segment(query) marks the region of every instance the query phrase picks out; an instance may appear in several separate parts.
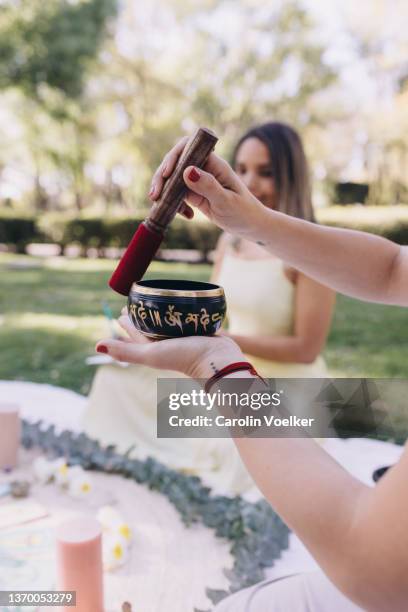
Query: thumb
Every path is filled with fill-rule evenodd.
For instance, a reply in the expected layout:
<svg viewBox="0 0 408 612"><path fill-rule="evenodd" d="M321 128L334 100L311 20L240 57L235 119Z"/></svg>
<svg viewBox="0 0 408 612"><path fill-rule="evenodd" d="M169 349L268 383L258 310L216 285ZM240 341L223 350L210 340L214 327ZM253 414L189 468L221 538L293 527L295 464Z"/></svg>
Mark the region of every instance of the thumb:
<svg viewBox="0 0 408 612"><path fill-rule="evenodd" d="M123 362L145 365L151 367L161 369L170 369L175 370L174 363L174 353L171 347L176 340L164 340L157 342L149 340L145 342L142 337L141 341L134 341L132 333L132 341L115 340L110 338L99 341L96 346L96 352L107 354L114 359ZM170 346L164 343L172 342Z"/></svg>
<svg viewBox="0 0 408 612"><path fill-rule="evenodd" d="M96 352L107 354L114 359L119 361L139 364L145 361L145 345L132 342L126 342L109 338L110 339L103 340L97 343L96 348Z"/></svg>

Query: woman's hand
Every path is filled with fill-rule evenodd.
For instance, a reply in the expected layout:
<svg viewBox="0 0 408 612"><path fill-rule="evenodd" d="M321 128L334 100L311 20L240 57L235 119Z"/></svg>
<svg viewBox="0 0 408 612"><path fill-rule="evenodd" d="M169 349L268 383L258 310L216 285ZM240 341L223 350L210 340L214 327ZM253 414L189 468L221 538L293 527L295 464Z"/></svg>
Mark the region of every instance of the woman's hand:
<svg viewBox="0 0 408 612"><path fill-rule="evenodd" d="M196 336L155 341L150 340L135 329L124 308L118 321L120 325L126 332L127 336L120 340L108 339L99 341L96 347L97 352L107 353L115 360L138 364L143 364L154 368L171 370L180 372L192 378L210 378L213 374L232 362L245 360L242 353L236 344L230 339L216 336L212 337Z"/></svg>
<svg viewBox="0 0 408 612"><path fill-rule="evenodd" d="M264 207L250 192L234 172L226 161L211 152L203 170L191 166L186 168L183 175L188 191L185 199L186 203L180 212L190 219L193 215L192 205L202 211L208 218L222 229L243 237L256 239L256 220L259 214L263 212ZM149 197L153 200L157 200L160 195L165 181L172 173L188 139L184 137L167 153L153 177Z"/></svg>

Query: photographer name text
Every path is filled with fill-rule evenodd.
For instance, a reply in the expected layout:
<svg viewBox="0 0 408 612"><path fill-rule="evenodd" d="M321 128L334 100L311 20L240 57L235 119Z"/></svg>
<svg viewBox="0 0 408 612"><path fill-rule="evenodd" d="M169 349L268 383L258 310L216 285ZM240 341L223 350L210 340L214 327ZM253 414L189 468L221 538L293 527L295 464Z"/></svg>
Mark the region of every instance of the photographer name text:
<svg viewBox="0 0 408 612"><path fill-rule="evenodd" d="M175 427L214 427L245 427L249 428L258 427L265 425L269 427L312 427L315 420L314 418L306 418L293 415L287 418L281 418L274 415L267 416L265 415L261 418L250 415L243 417L236 417L230 418L220 415L214 418L208 416L198 415L192 418L182 417L173 414L169 419L170 426Z"/></svg>

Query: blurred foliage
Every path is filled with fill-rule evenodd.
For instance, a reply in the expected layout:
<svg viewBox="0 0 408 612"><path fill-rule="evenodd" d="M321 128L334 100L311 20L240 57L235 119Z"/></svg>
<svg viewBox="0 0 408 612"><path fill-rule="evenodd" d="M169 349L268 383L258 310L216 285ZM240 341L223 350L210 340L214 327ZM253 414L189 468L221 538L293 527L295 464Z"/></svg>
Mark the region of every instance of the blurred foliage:
<svg viewBox="0 0 408 612"><path fill-rule="evenodd" d="M77 209L81 209L87 192L84 168L88 156L86 150L90 138L95 132L84 91L87 78L96 61L99 50L108 30L109 19L116 14L116 0L79 0L73 3L66 0L21 0L0 6L0 88L11 91L11 103L15 105L15 120L21 125L24 150L15 152L18 163L30 169L32 186L31 201L35 210L43 210L52 207L52 198L49 188L59 173L63 182L63 189L67 188Z"/></svg>
<svg viewBox="0 0 408 612"><path fill-rule="evenodd" d="M334 74L324 59L324 48L316 42L315 25L297 0L291 0L279 7L247 0L232 4L229 0L187 2L156 0L142 6L129 1L122 2L114 25L109 19L114 13L114 0L51 1L46 3L23 0L7 5L0 13L0 84L5 90L3 99L22 132L16 141L11 136L6 156L0 147L0 165L19 164L31 186L26 192L27 204L34 210L80 210L91 207L107 213L113 207L128 212L143 203L150 178L168 148L184 133L190 133L197 124L209 125L221 136L219 151L226 156L241 132L252 124L276 116L301 128L321 122L308 107L307 100L333 82ZM230 26L227 32L224 25L227 19Z"/></svg>
<svg viewBox="0 0 408 612"><path fill-rule="evenodd" d="M395 0L392 4L385 0L373 0L369 3L355 3L345 0L343 15L345 24L344 35L348 36L353 46L355 62L360 67L359 74L369 95L362 96L363 85L355 93L351 88L348 94L347 109L335 132L328 130L327 139L331 139L327 153L337 157L337 165L332 162L329 174L336 182L348 166L357 165L353 177L349 175L347 179L370 183L370 187L367 201L369 205L394 205L408 202L408 139L403 135L408 133L408 68L407 64L408 44L405 25L408 7L404 0ZM353 62L349 61L350 72L354 69Z"/></svg>
<svg viewBox="0 0 408 612"><path fill-rule="evenodd" d="M336 204L364 204L367 198L369 190L369 186L365 184L350 182L341 182L334 185L333 202Z"/></svg>
<svg viewBox="0 0 408 612"><path fill-rule="evenodd" d="M83 91L84 79L89 61L94 59L104 37L107 21L116 11L116 0L80 0L76 2L65 0L21 0L4 4L0 8L0 87L18 87L29 97L42 100L42 86L46 85L56 89L73 98L78 98Z"/></svg>
<svg viewBox="0 0 408 612"><path fill-rule="evenodd" d="M64 216L60 214L50 213L37 218L6 216L0 215L0 242L16 248L16 252L23 253L27 244L32 243L51 242L60 246L62 253L68 245L76 244L81 246L81 253L85 257L89 248L97 249L102 256L106 247L117 247L126 248L138 226L144 219L144 215L137 218L132 217L112 218L88 217L83 218ZM177 217L173 222L166 233L162 246L165 249L192 249L200 251L203 261L207 260L208 253L214 249L218 240L221 230L214 225L206 222L190 222Z"/></svg>
<svg viewBox="0 0 408 612"><path fill-rule="evenodd" d="M8 215L0 217L0 243L8 245L13 245L18 253L24 253L27 244L40 241L40 231L39 231L36 219L32 217L17 217Z"/></svg>
<svg viewBox="0 0 408 612"><path fill-rule="evenodd" d="M317 218L320 223L335 227L345 227L351 229L373 233L384 237L403 245L408 245L408 208L406 205L394 206L335 206L317 211Z"/></svg>
<svg viewBox="0 0 408 612"><path fill-rule="evenodd" d="M372 10L344 7L342 33L349 39L351 55L343 61L345 75L358 62L373 88L376 103L362 107L341 72L339 63L330 59L330 41L301 0L267 3L257 0L152 0L148 3L136 3L131 0L7 0L0 5L0 192L16 210L83 212L103 216L118 212L126 216L145 205L150 177L165 153L179 137L201 124L213 128L221 138L216 150L227 158L236 140L251 124L276 119L291 123L302 133L321 200L329 198L321 187L341 181L369 182L368 202L374 205L407 202L408 143L403 135L408 129L408 117L405 37L394 31L399 24L384 0L373 0ZM360 11L367 13L362 21L350 18Z"/></svg>
<svg viewBox="0 0 408 612"><path fill-rule="evenodd" d="M49 242L61 245L62 252L68 245L79 244L85 257L88 248L96 248L103 257L105 247L118 247L125 248L129 243L139 223L144 220L145 214L129 217L66 216L59 213L48 213L37 217L17 217L9 214L0 216L0 242L16 247L18 252L23 253L27 243ZM318 222L328 226L341 227L374 233L401 244L408 244L408 206L379 207L357 206L336 206L316 210ZM216 226L205 221L190 221L177 217L168 229L162 247L170 249L194 249L200 251L205 262L210 251L215 248L220 232Z"/></svg>

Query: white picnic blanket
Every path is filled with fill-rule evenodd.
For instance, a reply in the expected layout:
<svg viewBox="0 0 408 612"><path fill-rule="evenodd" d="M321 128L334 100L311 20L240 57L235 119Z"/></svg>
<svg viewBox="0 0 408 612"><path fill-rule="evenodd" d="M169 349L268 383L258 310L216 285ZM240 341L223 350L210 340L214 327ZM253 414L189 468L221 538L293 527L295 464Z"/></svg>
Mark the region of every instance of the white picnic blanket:
<svg viewBox="0 0 408 612"><path fill-rule="evenodd" d="M190 612L195 607L203 609L210 609L210 603L205 594L205 587L226 588L228 584L222 573L222 568L231 567L232 559L228 552L228 545L216 538L210 530L201 525L188 529L184 528L175 509L165 498L135 483L107 475L97 474L100 482L105 478L116 481L113 487L119 504L130 517L136 534L136 542L131 564L127 571L109 576L106 585L112 597L120 592L126 594L146 612L158 612L165 609L171 612ZM0 401L19 403L22 417L32 422L40 420L56 426L56 430L69 429L76 432L81 431L81 419L86 403L86 398L72 391L48 385L25 382L0 381ZM352 439L348 440L330 439L325 442L325 449L347 470L366 484L372 484L372 472L379 467L396 463L402 452L402 447L389 443L364 439ZM268 577L276 577L300 571L308 571L317 567L314 561L297 537L293 533L290 537L290 546L266 573Z"/></svg>

